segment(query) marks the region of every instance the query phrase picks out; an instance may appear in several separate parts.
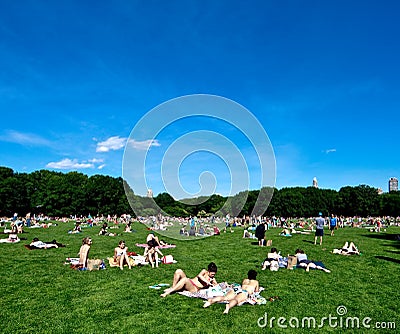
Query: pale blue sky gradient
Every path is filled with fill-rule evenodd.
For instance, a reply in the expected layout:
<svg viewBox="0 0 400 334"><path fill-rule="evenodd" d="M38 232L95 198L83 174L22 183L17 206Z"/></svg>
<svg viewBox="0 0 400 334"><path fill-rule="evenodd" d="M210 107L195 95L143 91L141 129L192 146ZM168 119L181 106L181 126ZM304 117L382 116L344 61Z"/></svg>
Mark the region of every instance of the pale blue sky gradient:
<svg viewBox="0 0 400 334"><path fill-rule="evenodd" d="M335 189L348 185L366 184L386 190L389 177L400 177L400 164L398 144L400 99L400 26L398 1L253 1L18 1L0 2L0 165L9 167L18 172L30 172L41 169L68 171L77 170L87 174L122 175L122 161L125 143L136 123L149 111L167 100L190 94L210 94L222 96L237 102L252 112L265 129L273 146L276 158L276 184L278 188L311 185L313 177L317 177L320 187ZM198 192L199 164L193 155L183 166L185 186L189 191ZM167 131L152 144L151 150L165 152L174 134ZM152 137L136 141L136 149L147 148ZM152 185L155 194L164 190L156 176ZM216 174L227 170L216 161ZM198 130L198 126L185 125L186 130ZM193 178L187 173L193 163Z"/></svg>

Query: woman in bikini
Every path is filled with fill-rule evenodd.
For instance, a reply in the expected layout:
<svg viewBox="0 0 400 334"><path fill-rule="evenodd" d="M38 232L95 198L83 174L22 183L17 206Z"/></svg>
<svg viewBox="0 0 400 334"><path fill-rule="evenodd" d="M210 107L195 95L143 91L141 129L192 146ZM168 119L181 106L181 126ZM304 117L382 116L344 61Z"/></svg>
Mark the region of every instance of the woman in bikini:
<svg viewBox="0 0 400 334"><path fill-rule="evenodd" d="M118 264L121 270L123 270L124 263L126 263L128 266L130 270L131 268L131 266L128 255L127 254L127 248L124 240L122 240L118 243L120 244L114 249L114 263Z"/></svg>
<svg viewBox="0 0 400 334"><path fill-rule="evenodd" d="M182 269L177 269L174 274L173 283L172 287L165 290L161 297L165 297L170 294L179 291L183 291L196 292L200 290L208 287L217 285L215 277L217 271L217 267L215 263L211 262L208 266L208 269L203 269L195 278L191 279L186 276Z"/></svg>
<svg viewBox="0 0 400 334"><path fill-rule="evenodd" d="M249 295L259 291L259 283L256 279L258 273L254 270L249 270L248 274L248 278L243 280L241 287L234 287L224 296L220 296L212 298L207 300L203 307L205 308L217 302L224 302L222 301L228 302L225 309L223 313L227 314L231 308L246 301Z"/></svg>

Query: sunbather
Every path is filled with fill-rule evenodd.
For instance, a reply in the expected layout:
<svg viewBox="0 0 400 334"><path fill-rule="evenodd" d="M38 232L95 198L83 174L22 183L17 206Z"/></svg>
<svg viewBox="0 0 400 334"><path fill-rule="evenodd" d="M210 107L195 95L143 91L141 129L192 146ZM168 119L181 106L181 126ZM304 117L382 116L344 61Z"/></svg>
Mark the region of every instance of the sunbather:
<svg viewBox="0 0 400 334"><path fill-rule="evenodd" d="M236 288L235 287L231 290L224 296L220 296L212 298L207 300L203 307L205 308L217 302L221 302L225 301L228 302L225 309L223 313L227 314L231 308L246 301L249 295L251 295L255 292L259 292L259 283L256 279L258 273L254 270L249 270L247 279L244 279L241 286Z"/></svg>
<svg viewBox="0 0 400 334"><path fill-rule="evenodd" d="M334 249L332 253L336 254L347 255L359 255L360 253L358 249L353 242L350 242L350 245L347 241L341 249Z"/></svg>
<svg viewBox="0 0 400 334"><path fill-rule="evenodd" d="M4 239L0 239L0 243L15 243L20 241L20 238L16 235L18 234L9 234L8 238Z"/></svg>
<svg viewBox="0 0 400 334"><path fill-rule="evenodd" d="M330 273L330 270L313 261L309 260L308 260L307 256L302 249L297 249L295 252L297 259L297 266L300 267L305 268L308 273L310 269L315 269L322 270L328 273Z"/></svg>
<svg viewBox="0 0 400 334"><path fill-rule="evenodd" d="M147 242L147 247L145 248L144 255L145 259L150 263L153 268L158 266L159 259L159 255L164 256L162 252L158 249L159 245L154 237Z"/></svg>
<svg viewBox="0 0 400 334"><path fill-rule="evenodd" d="M88 259L90 248L92 243L92 239L88 237L84 237L82 241L82 245L79 252L79 267L82 268L87 268L88 263Z"/></svg>
<svg viewBox="0 0 400 334"><path fill-rule="evenodd" d="M46 243L42 241L35 237L32 242L31 242L29 246L33 248L47 249L50 248L58 248L58 245L55 243Z"/></svg>
<svg viewBox="0 0 400 334"><path fill-rule="evenodd" d="M278 260L282 257L275 247L272 247L270 253L268 253L266 258L263 263L262 270L264 270L268 267L270 267L273 262L276 266L273 267L275 268L279 268Z"/></svg>
<svg viewBox="0 0 400 334"><path fill-rule="evenodd" d="M208 287L217 285L215 277L217 271L217 267L215 263L211 262L208 266L208 269L203 269L195 278L191 279L186 276L182 269L177 269L174 274L173 283L171 288L165 290L161 297L165 297L170 294L174 292L181 291L185 290L191 292L196 292L200 290Z"/></svg>
<svg viewBox="0 0 400 334"><path fill-rule="evenodd" d="M118 243L120 244L114 249L114 263L118 264L121 270L123 270L123 267L125 263L128 265L129 269L131 269L130 259L129 258L127 254L127 248L124 240L122 240Z"/></svg>

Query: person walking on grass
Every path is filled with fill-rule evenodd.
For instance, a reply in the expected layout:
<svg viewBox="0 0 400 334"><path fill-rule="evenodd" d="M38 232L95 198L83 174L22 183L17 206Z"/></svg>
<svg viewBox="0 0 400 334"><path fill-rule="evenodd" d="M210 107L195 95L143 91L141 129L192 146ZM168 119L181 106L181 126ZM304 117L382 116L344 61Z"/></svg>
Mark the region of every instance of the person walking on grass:
<svg viewBox="0 0 400 334"><path fill-rule="evenodd" d="M337 227L337 219L334 214L332 214L330 220L330 226L331 236L334 236L334 231Z"/></svg>
<svg viewBox="0 0 400 334"><path fill-rule="evenodd" d="M324 233L324 228L325 220L322 216L322 214L323 213L319 212L319 216L315 219L316 227L315 237L314 241L314 245L316 245L318 236L320 239L320 245L322 245L322 241Z"/></svg>

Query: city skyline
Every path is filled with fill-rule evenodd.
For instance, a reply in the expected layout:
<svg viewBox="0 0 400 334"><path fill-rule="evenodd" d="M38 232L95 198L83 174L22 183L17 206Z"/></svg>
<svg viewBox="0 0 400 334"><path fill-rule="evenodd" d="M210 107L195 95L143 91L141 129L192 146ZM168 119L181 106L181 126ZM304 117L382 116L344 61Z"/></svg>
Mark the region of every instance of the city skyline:
<svg viewBox="0 0 400 334"><path fill-rule="evenodd" d="M310 180L317 176L319 188L338 190L342 187L365 184L375 188L388 189L388 179L400 175L400 162L396 135L400 125L399 71L400 47L397 42L400 26L397 16L400 3L367 1L361 4L340 2L283 3L256 1L251 5L228 2L112 3L101 1L95 5L74 1L64 3L28 2L22 8L18 3L4 2L0 5L1 32L0 53L0 105L2 120L0 135L0 164L21 173L45 169L64 172L77 171L90 175L99 174L122 177L122 163L127 145L138 152L148 150L146 165L135 166L138 173L145 174L148 187L152 189L154 196L169 189L168 180L162 178L164 156L181 159L178 168L179 182L188 194L201 194L202 186L213 185L202 190L226 195L239 190L231 184L231 154L242 156L247 168L235 169L249 174L248 189L253 190L263 186L257 153L249 137L251 131L242 132L218 119L193 116L169 124L167 115L160 113L159 118L166 126L152 136L130 138L131 132L147 113L168 101L187 95L208 94L226 98L246 108L265 131L271 143L276 163L276 188L310 186ZM205 130L214 132L207 140L200 136L182 139ZM181 144L174 152L167 150L177 144ZM249 124L244 117L242 127ZM213 147L211 152L200 148Z"/></svg>

